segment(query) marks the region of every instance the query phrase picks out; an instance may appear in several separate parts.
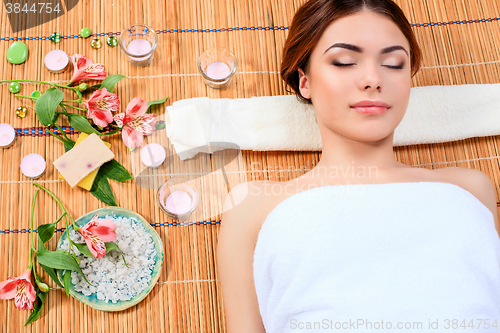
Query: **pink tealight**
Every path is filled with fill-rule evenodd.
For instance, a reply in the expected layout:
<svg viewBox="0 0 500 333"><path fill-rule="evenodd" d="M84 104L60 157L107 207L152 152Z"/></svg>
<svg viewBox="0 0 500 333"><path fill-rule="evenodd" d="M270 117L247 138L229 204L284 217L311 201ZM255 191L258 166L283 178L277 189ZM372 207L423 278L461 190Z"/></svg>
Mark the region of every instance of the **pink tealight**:
<svg viewBox="0 0 500 333"><path fill-rule="evenodd" d="M69 58L66 52L65 52L61 50L55 50L48 52L46 56L44 61L46 66L50 72L57 73L63 72L67 67L69 62Z"/></svg>
<svg viewBox="0 0 500 333"><path fill-rule="evenodd" d="M130 42L127 47L127 51L131 54L137 56L139 56L144 55L148 53L152 50L152 46L150 42L144 39L138 38L140 39L135 39ZM137 61L148 59L147 58L149 57L147 56L143 57L139 57L133 59Z"/></svg>
<svg viewBox="0 0 500 333"><path fill-rule="evenodd" d="M186 192L181 190L175 190L168 195L165 202L165 208L170 212L175 215L183 215L190 211L192 204L192 199L190 195Z"/></svg>
<svg viewBox="0 0 500 333"><path fill-rule="evenodd" d="M228 77L231 73L230 67L225 63L220 61L215 61L208 65L205 71L207 76L211 77L210 78L218 80L223 79Z"/></svg>
<svg viewBox="0 0 500 333"><path fill-rule="evenodd" d="M3 123L1 124L0 125L0 147L3 148L7 148L11 147L14 143L14 140L16 135L15 130L10 124Z"/></svg>
<svg viewBox="0 0 500 333"><path fill-rule="evenodd" d="M46 161L41 155L33 153L34 154L29 154L24 157L21 162L20 167L21 171L26 177L35 179L40 177L45 171L46 167Z"/></svg>
<svg viewBox="0 0 500 333"><path fill-rule="evenodd" d="M148 167L157 167L164 163L166 157L166 153L164 147L159 144L155 143L150 143L145 146L141 149L140 156L141 161Z"/></svg>

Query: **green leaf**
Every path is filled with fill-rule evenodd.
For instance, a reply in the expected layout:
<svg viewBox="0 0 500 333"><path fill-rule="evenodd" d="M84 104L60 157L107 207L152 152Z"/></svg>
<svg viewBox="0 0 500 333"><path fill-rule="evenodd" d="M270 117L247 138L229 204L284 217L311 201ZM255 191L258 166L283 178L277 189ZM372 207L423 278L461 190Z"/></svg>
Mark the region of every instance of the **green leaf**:
<svg viewBox="0 0 500 333"><path fill-rule="evenodd" d="M124 78L126 78L127 77L120 74L116 74L111 76L110 76L105 79L102 81L100 89L105 88L107 89L107 91L112 93L114 92L114 88L117 82L118 82Z"/></svg>
<svg viewBox="0 0 500 333"><path fill-rule="evenodd" d="M147 111L151 105L161 104L165 102L168 98L169 97L166 97L160 100L157 100L148 102L148 106Z"/></svg>
<svg viewBox="0 0 500 333"><path fill-rule="evenodd" d="M52 279L59 287L63 288L63 286L60 282L58 277L54 269L50 267L48 267L44 265L40 264L40 265L42 268Z"/></svg>
<svg viewBox="0 0 500 333"><path fill-rule="evenodd" d="M46 92L39 98L37 100L35 104L35 108L38 119L42 125L47 126L51 125L54 118L55 112L57 107L63 99L63 92L58 89L53 87L46 90Z"/></svg>
<svg viewBox="0 0 500 333"><path fill-rule="evenodd" d="M109 206L117 206L117 204L111 188L107 178L98 173L91 188L90 193L98 199Z"/></svg>
<svg viewBox="0 0 500 333"><path fill-rule="evenodd" d="M43 241L42 242L42 238L41 240L39 236L38 249L39 251L44 250L46 250L46 248Z"/></svg>
<svg viewBox="0 0 500 333"><path fill-rule="evenodd" d="M74 147L75 143L74 141L70 140L65 140L63 141L65 149L66 152L70 150Z"/></svg>
<svg viewBox="0 0 500 333"><path fill-rule="evenodd" d="M125 260L124 254L123 253L120 249L116 243L112 242L106 242L105 244L107 252L108 254L110 250L115 250L119 251L122 256L122 257L127 268L130 268L127 264Z"/></svg>
<svg viewBox="0 0 500 333"><path fill-rule="evenodd" d="M83 133L91 134L92 133L100 134L100 132L93 128L86 118L84 116L76 114L72 114L67 118L69 118L69 122L70 124L74 129Z"/></svg>
<svg viewBox="0 0 500 333"><path fill-rule="evenodd" d="M69 296L69 294L71 283L71 270L66 270L64 276L64 281L63 279L64 284L64 288L66 292L67 296Z"/></svg>
<svg viewBox="0 0 500 333"><path fill-rule="evenodd" d="M94 257L93 255L88 248L87 244L85 243L74 243L80 252L85 255L89 257Z"/></svg>
<svg viewBox="0 0 500 333"><path fill-rule="evenodd" d="M114 159L103 164L100 168L98 172L98 176L100 176L111 179L117 181L125 181L134 179L132 175L117 161Z"/></svg>
<svg viewBox="0 0 500 333"><path fill-rule="evenodd" d="M24 326L26 326L37 320L40 317L42 309L48 294L48 292L43 292L37 289L36 291L36 299L34 305L34 307Z"/></svg>
<svg viewBox="0 0 500 333"><path fill-rule="evenodd" d="M67 252L63 250L50 251L46 250L43 250L37 253L37 259L40 264L56 269L60 269L73 270L81 274L89 284L90 284L83 273L75 259Z"/></svg>
<svg viewBox="0 0 500 333"><path fill-rule="evenodd" d="M55 231L55 229L57 222L41 225L37 228L37 233L38 231L39 238L43 244L50 240L53 236Z"/></svg>
<svg viewBox="0 0 500 333"><path fill-rule="evenodd" d="M156 123L155 126L155 130L160 130L165 128L166 126L166 124L164 123Z"/></svg>

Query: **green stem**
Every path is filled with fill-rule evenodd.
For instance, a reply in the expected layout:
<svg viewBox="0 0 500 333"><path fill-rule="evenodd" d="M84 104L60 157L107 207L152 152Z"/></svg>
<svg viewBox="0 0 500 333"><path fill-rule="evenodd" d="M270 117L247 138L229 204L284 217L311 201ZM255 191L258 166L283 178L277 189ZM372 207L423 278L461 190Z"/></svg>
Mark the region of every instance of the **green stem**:
<svg viewBox="0 0 500 333"><path fill-rule="evenodd" d="M88 109L81 108L69 105L62 103L61 104L62 106L69 107L73 108L78 110L87 111ZM65 102L67 102L66 100Z"/></svg>
<svg viewBox="0 0 500 333"><path fill-rule="evenodd" d="M79 100L63 100L62 102L68 103L72 102L77 103L81 103L81 100L77 99Z"/></svg>
<svg viewBox="0 0 500 333"><path fill-rule="evenodd" d="M38 97L26 96L18 94L16 94L15 97L18 97L27 98L35 101L39 98Z"/></svg>
<svg viewBox="0 0 500 333"><path fill-rule="evenodd" d="M55 137L56 138L64 143L64 140L55 134L50 131L50 129L47 129L48 133Z"/></svg>
<svg viewBox="0 0 500 333"><path fill-rule="evenodd" d="M35 192L34 198L33 200L31 213L30 220L30 229L31 239L30 258L30 264L29 269L32 269L34 266L34 257L33 253L34 251L36 252L34 245L33 226L34 214L35 206L37 195L39 190L37 189Z"/></svg>
<svg viewBox="0 0 500 333"><path fill-rule="evenodd" d="M122 128L118 128L114 130L106 133L99 133L99 135L112 135L120 131L121 129Z"/></svg>
<svg viewBox="0 0 500 333"><path fill-rule="evenodd" d="M60 126L56 123L55 125L58 129L60 133L62 133L65 138L69 141L71 141L67 136L66 134Z"/></svg>
<svg viewBox="0 0 500 333"><path fill-rule="evenodd" d="M35 182L33 184L38 187L45 191L53 197L59 205L63 213L67 214L67 215L72 222L72 225L75 230L79 229L78 228L74 220L64 207L58 198L51 192L47 189L41 185Z"/></svg>
<svg viewBox="0 0 500 333"><path fill-rule="evenodd" d="M24 82L37 83L50 85L53 87L57 87L69 89L74 91L81 99L81 94L78 90L77 87L70 87L67 85L61 85L59 84L42 81L30 80L1 80L0 83L15 82Z"/></svg>

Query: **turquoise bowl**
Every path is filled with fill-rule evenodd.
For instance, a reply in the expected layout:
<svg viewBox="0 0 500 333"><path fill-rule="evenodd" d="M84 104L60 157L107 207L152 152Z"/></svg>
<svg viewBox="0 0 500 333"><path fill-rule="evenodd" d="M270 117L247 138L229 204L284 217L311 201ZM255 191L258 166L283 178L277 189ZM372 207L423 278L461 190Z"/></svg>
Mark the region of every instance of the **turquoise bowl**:
<svg viewBox="0 0 500 333"><path fill-rule="evenodd" d="M164 254L162 241L157 233L149 223L140 215L128 209L117 207L107 207L97 209L81 216L75 221L80 228L86 224L97 214L99 218L105 218L106 216L123 217L142 223L146 231L151 235L156 251L156 259L154 268L152 272L151 280L146 288L141 292L128 301L117 301L117 303L107 302L97 299L96 294L91 294L90 296L86 296L74 289L74 285L71 283L70 293L73 297L85 304L95 309L103 311L122 311L139 303L147 296L155 285L160 275L163 262ZM64 241L67 237L66 231L64 231L58 242L57 247L60 249Z"/></svg>

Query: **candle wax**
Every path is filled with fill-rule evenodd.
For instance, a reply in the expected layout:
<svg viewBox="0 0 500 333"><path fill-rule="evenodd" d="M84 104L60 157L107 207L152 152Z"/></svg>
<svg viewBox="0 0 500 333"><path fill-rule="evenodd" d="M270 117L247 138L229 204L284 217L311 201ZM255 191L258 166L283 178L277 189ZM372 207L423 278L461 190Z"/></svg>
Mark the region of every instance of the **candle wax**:
<svg viewBox="0 0 500 333"><path fill-rule="evenodd" d="M144 39L135 39L130 42L127 47L128 52L133 55L137 56L146 54L151 51L152 47L151 43L148 41ZM146 57L134 58L135 61L145 60L149 58L147 55Z"/></svg>
<svg viewBox="0 0 500 333"><path fill-rule="evenodd" d="M213 79L223 79L229 76L231 72L230 68L229 67L226 63L220 61L216 61L208 65L205 71L207 76Z"/></svg>
<svg viewBox="0 0 500 333"><path fill-rule="evenodd" d="M150 143L145 146L141 149L140 156L142 162L149 167L155 167L161 165L164 161L166 157L166 153L164 148L160 144L154 143Z"/></svg>
<svg viewBox="0 0 500 333"><path fill-rule="evenodd" d="M0 147L5 147L3 148L9 147L14 140L15 138L15 129L9 124L0 124Z"/></svg>
<svg viewBox="0 0 500 333"><path fill-rule="evenodd" d="M49 70L50 71L55 72L59 72L65 69L69 62L69 58L65 51L59 50L54 50L47 53L47 54L44 61L46 66Z"/></svg>
<svg viewBox="0 0 500 333"><path fill-rule="evenodd" d="M45 159L41 155L37 154L27 154L22 160L20 166L22 173L26 176L30 178L36 178L43 174L45 170L46 166Z"/></svg>
<svg viewBox="0 0 500 333"><path fill-rule="evenodd" d="M180 190L176 190L171 192L166 199L165 205L167 210L172 213L176 215L182 215L186 213L190 210L192 205L192 201L191 197L187 192Z"/></svg>

